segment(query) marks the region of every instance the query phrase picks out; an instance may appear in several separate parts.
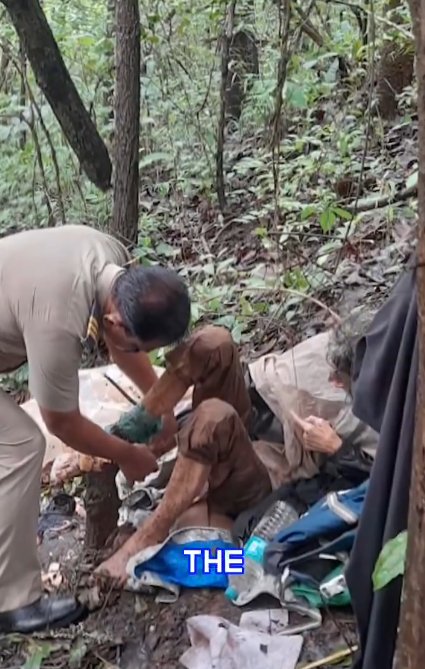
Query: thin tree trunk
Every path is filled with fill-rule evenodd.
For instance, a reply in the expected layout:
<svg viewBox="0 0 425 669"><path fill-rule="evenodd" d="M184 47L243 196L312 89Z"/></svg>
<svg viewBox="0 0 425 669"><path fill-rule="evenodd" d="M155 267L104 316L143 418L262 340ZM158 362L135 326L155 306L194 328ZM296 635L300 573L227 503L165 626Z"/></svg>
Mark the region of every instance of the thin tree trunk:
<svg viewBox="0 0 425 669"><path fill-rule="evenodd" d="M131 248L137 243L138 231L139 155L140 107L140 18L138 0L116 0L116 71L115 94L115 134L114 161L115 165L114 184L114 199L112 233Z"/></svg>
<svg viewBox="0 0 425 669"><path fill-rule="evenodd" d="M101 472L91 472L86 475L86 492L85 497L86 519L85 544L86 548L93 550L99 550L103 548L108 537L113 533L117 526L119 505L120 505L115 482L115 478L117 471L117 466L110 465L105 467Z"/></svg>
<svg viewBox="0 0 425 669"><path fill-rule="evenodd" d="M236 4L236 0L231 0L226 13L225 28L223 32L222 43L221 74L220 109L217 140L216 163L216 186L220 209L224 211L226 204L226 200L224 178L224 145L226 118L226 89L228 81L229 67L230 49L233 32Z"/></svg>
<svg viewBox="0 0 425 669"><path fill-rule="evenodd" d="M106 55L108 62L107 76L105 84L105 89L103 97L104 106L108 108L108 118L112 127L110 133L109 140L112 144L114 140L114 131L113 127L114 115L114 92L115 70L115 54L114 50L115 30L115 22L116 4L115 0L107 0L107 23L106 36L107 40ZM112 162L114 163L114 157L112 154Z"/></svg>
<svg viewBox="0 0 425 669"><path fill-rule="evenodd" d="M38 0L0 0L7 9L33 70L37 82L47 99L68 141L79 159L82 168L90 180L101 190L106 191L111 185L112 166L107 149L88 113L69 74L44 13Z"/></svg>
<svg viewBox="0 0 425 669"><path fill-rule="evenodd" d="M419 217L418 226L417 273L419 346L419 359L415 442L409 512L407 561L402 599L400 618L400 629L394 669L423 669L425 654L425 472L425 308L425 4L419 0L410 0L417 51L418 104L419 126L419 162L418 185Z"/></svg>
<svg viewBox="0 0 425 669"><path fill-rule="evenodd" d="M26 103L26 85L25 81L27 64L25 50L22 42L20 42L19 51L20 70L21 74L20 91L20 105L24 110ZM22 130L20 134L19 141L19 146L22 151L25 147L27 135L26 130Z"/></svg>

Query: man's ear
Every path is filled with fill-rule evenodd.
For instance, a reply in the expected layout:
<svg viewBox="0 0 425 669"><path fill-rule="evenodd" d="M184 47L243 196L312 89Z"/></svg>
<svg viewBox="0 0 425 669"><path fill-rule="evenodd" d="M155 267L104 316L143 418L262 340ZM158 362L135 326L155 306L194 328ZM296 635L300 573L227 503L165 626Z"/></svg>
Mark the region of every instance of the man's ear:
<svg viewBox="0 0 425 669"><path fill-rule="evenodd" d="M123 323L120 315L118 312L114 311L115 312L110 312L106 314L103 316L103 320L106 325L113 326L123 327Z"/></svg>

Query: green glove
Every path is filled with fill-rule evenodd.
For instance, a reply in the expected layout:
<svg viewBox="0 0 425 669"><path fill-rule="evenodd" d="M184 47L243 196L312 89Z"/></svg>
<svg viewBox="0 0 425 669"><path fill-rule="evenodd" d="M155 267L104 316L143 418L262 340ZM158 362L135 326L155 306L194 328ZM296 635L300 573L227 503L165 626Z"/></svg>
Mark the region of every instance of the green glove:
<svg viewBox="0 0 425 669"><path fill-rule="evenodd" d="M144 406L136 406L123 414L117 422L105 429L109 433L131 443L147 443L162 430L162 418L154 418L147 412Z"/></svg>

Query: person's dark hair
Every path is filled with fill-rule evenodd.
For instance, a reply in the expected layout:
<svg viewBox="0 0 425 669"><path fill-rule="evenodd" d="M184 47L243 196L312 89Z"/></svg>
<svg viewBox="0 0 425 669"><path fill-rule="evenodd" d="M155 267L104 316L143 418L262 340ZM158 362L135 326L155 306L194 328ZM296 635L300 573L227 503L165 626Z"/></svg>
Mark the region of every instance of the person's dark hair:
<svg viewBox="0 0 425 669"><path fill-rule="evenodd" d="M159 266L150 267L132 266L119 275L113 286L112 293L112 298L126 328L130 334L145 342L155 340L166 346L177 343L186 335L189 326L191 313L191 305L188 290L185 284L175 271Z"/></svg>
<svg viewBox="0 0 425 669"><path fill-rule="evenodd" d="M374 313L362 311L355 311L349 316L344 319L337 325L333 329L330 337L327 355L328 361L333 368L337 375L351 379L356 347L361 337L365 335Z"/></svg>

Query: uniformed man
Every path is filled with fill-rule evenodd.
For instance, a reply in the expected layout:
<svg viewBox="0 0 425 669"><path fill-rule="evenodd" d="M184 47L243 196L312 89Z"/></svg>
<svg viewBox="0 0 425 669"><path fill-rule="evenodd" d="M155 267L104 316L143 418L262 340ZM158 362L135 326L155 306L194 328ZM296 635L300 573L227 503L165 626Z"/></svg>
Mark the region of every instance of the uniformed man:
<svg viewBox="0 0 425 669"><path fill-rule="evenodd" d="M37 401L48 430L76 451L112 460L132 480L142 479L157 467L155 457L147 447L128 443L107 433L80 413L78 372L84 347L94 348L100 339L106 344L113 360L144 393L151 387L157 377L145 352L177 342L186 332L190 318L190 302L186 286L173 271L158 267L147 268L131 264L131 256L117 240L90 227L70 225L64 227L20 232L0 240L0 372L9 372L28 362L30 393ZM74 598L42 595L41 577L36 542L41 470L45 445L44 437L35 423L6 393L0 391L0 632L32 632L48 626L59 626L75 621L82 612ZM164 417L163 438L176 430L172 414Z"/></svg>

